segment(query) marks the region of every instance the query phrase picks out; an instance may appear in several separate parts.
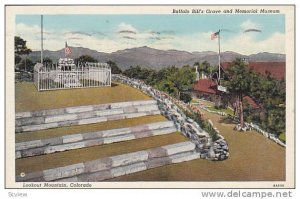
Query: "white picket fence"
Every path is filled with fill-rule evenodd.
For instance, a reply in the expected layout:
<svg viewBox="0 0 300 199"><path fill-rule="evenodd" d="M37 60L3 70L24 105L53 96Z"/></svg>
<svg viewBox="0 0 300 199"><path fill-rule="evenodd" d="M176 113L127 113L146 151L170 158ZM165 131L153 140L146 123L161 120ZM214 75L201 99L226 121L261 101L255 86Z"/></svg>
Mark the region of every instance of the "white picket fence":
<svg viewBox="0 0 300 199"><path fill-rule="evenodd" d="M89 64L81 67L77 67L70 70L62 70L56 67L36 67L39 69L34 71L34 83L38 91L55 90L60 89L81 88L96 87L111 86L111 68L98 64L92 64L94 65Z"/></svg>

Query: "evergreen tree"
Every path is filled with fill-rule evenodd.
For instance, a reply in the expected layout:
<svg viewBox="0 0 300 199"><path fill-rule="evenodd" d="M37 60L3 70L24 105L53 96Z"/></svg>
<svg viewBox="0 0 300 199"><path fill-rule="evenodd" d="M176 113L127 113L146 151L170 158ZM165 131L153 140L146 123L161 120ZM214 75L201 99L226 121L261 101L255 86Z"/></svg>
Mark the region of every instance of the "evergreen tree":
<svg viewBox="0 0 300 199"><path fill-rule="evenodd" d="M20 37L19 36L15 36L14 46L15 50L15 56L18 55L16 56L24 55L28 55L31 51L32 53L31 49L28 48L26 44L27 41L26 41Z"/></svg>
<svg viewBox="0 0 300 199"><path fill-rule="evenodd" d="M240 59L236 59L233 63L232 65L227 71L229 77L229 81L226 81L225 84L230 93L236 98L236 103L238 114L239 114L241 127L244 127L244 118L243 99L247 94L248 96L251 89L251 78L252 76L248 66Z"/></svg>
<svg viewBox="0 0 300 199"><path fill-rule="evenodd" d="M114 74L121 74L122 72L122 71L115 62L112 61L108 61L107 63L111 68L111 73Z"/></svg>
<svg viewBox="0 0 300 199"><path fill-rule="evenodd" d="M15 60L14 58L15 62L15 71L18 67L20 69L19 65L22 59L21 55L28 55L31 51L32 53L31 49L28 48L26 44L27 42L25 40L18 36L15 36L14 41L14 49L15 55L14 53Z"/></svg>
<svg viewBox="0 0 300 199"><path fill-rule="evenodd" d="M98 61L98 60L89 55L83 55L75 59L75 62L76 64L88 62L97 63Z"/></svg>

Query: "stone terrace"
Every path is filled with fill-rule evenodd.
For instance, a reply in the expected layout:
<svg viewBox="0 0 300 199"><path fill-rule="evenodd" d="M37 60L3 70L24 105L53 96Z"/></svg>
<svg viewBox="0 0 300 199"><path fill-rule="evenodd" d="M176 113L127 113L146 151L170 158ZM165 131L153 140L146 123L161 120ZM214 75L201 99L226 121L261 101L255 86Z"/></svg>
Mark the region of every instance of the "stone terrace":
<svg viewBox="0 0 300 199"><path fill-rule="evenodd" d="M31 83L16 83L16 90L16 177L16 181L99 181L169 164L181 162L199 158L200 154L196 150L195 144L187 140L184 136L177 132L173 122L166 120L160 113L156 101L139 91L131 87L116 83L110 88L101 88L79 89L37 92Z"/></svg>

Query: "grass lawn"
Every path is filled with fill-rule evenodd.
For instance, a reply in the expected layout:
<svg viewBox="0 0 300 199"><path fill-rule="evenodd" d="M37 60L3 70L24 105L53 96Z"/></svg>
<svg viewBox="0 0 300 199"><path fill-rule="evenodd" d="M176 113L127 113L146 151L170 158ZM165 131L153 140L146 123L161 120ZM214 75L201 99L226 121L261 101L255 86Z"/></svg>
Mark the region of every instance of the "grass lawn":
<svg viewBox="0 0 300 199"><path fill-rule="evenodd" d="M86 161L98 159L110 156L118 155L157 147L165 145L174 144L180 142L187 141L188 139L184 137L181 133L175 132L170 134L151 137L110 144L98 146L84 148L61 152L38 156L19 159L16 160L16 175L22 172L28 173L29 172L40 171L46 169L54 168L64 166L78 163Z"/></svg>
<svg viewBox="0 0 300 199"><path fill-rule="evenodd" d="M38 92L35 87L33 83L25 82L20 83L15 83L15 108L16 112L31 111L35 110L50 109L66 107L109 103L130 101L147 100L152 99L138 90L126 85L116 83L112 83L112 87L85 88L71 89L60 90L46 91Z"/></svg>
<svg viewBox="0 0 300 199"><path fill-rule="evenodd" d="M230 154L228 159L224 161L213 161L198 159L182 163L169 165L118 177L108 181L209 181L211 182L218 181L285 181L285 148L278 145L272 141L266 138L262 135L254 131L250 131L246 133L240 133L233 130L235 124L230 121L225 120L225 118L216 114L205 112L204 113L206 118L210 118L214 124L220 131L227 141L229 146Z"/></svg>
<svg viewBox="0 0 300 199"><path fill-rule="evenodd" d="M44 139L61 136L66 135L82 133L112 129L118 128L122 128L139 125L157 122L164 121L167 119L164 116L160 115L152 115L150 116L145 116L136 118L132 118L120 120L110 121L98 123L83 125L69 126L57 128L42 130L30 132L22 133L17 133L15 138L16 142L21 142L40 139Z"/></svg>
<svg viewBox="0 0 300 199"><path fill-rule="evenodd" d="M214 103L212 102L200 99L198 99L198 100L201 105L208 106L214 106Z"/></svg>
<svg viewBox="0 0 300 199"><path fill-rule="evenodd" d="M224 112L231 115L234 115L234 111L228 108L224 109L222 108L218 109L215 107L213 106L209 106L211 107L206 107L210 110L213 111L217 111Z"/></svg>
<svg viewBox="0 0 300 199"><path fill-rule="evenodd" d="M193 98L191 101L191 103L199 103L199 101Z"/></svg>

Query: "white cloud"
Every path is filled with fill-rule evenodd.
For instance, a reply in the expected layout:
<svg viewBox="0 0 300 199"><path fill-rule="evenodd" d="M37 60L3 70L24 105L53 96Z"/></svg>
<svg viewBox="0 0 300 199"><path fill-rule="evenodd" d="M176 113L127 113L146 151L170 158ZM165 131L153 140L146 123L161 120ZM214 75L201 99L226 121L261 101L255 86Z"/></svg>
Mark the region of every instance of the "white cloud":
<svg viewBox="0 0 300 199"><path fill-rule="evenodd" d="M263 40L257 40L256 37L251 34L241 34L231 39L227 40L223 43L223 47L224 51L234 51L243 54L247 55L256 53L261 52L283 53L285 53L285 34L277 32L271 35L267 38ZM256 33L259 34L261 33Z"/></svg>
<svg viewBox="0 0 300 199"><path fill-rule="evenodd" d="M274 33L266 39L262 40L258 40L256 35L252 34L240 34L230 38L223 38L221 41L221 52L232 51L246 55L253 54L260 52L285 53L285 34L278 32ZM162 49L170 49L185 50L190 52L197 51L218 51L218 39L210 40L210 36L211 32L207 32L205 33L198 33L187 35L177 36L176 35L172 41L166 41L162 42L158 41L152 44L151 47ZM255 34L261 34L260 32Z"/></svg>
<svg viewBox="0 0 300 199"><path fill-rule="evenodd" d="M139 40L139 42L144 43L147 41L141 41L143 40L154 39L157 37L157 33L154 31L149 30L143 31L144 30L139 30L135 27L133 25L129 24L122 22L124 23L119 24L118 27L118 35L119 39L130 40ZM133 43L138 43L135 41L131 41L132 44ZM130 41L126 41L129 42L131 42Z"/></svg>
<svg viewBox="0 0 300 199"><path fill-rule="evenodd" d="M118 26L118 30L121 31L128 31L137 32L137 29L130 24L129 24L122 22L124 23L119 24Z"/></svg>
<svg viewBox="0 0 300 199"><path fill-rule="evenodd" d="M191 52L196 51L218 51L218 46L217 39L213 40L210 40L210 34L214 31L185 34L185 35L168 34L160 35L156 32L152 30L139 30L130 24L122 23L116 28L120 31L125 30L133 31L137 34L131 33L122 33L115 32L106 37L99 37L93 34L63 34L67 32L72 32L72 30L53 30L45 29L43 30L49 34L45 34L44 49L51 50L58 50L64 48L65 42L66 40L69 46L82 46L102 52L113 52L129 48L145 46L166 50L170 49L183 50ZM262 33L241 34L237 34L234 37L222 38L221 43L221 51L232 51L247 55L260 52L264 52L285 53L285 34L278 32L274 33L266 39L262 40L257 40L257 35ZM27 46L33 50L40 50L40 26L31 26L19 23L21 24L16 24L16 35L21 37L27 41ZM242 24L251 24L249 20ZM125 35L132 38L124 38Z"/></svg>
<svg viewBox="0 0 300 199"><path fill-rule="evenodd" d="M244 21L240 26L243 30L250 29L260 29L261 27L261 25L250 20L246 20L248 21Z"/></svg>

